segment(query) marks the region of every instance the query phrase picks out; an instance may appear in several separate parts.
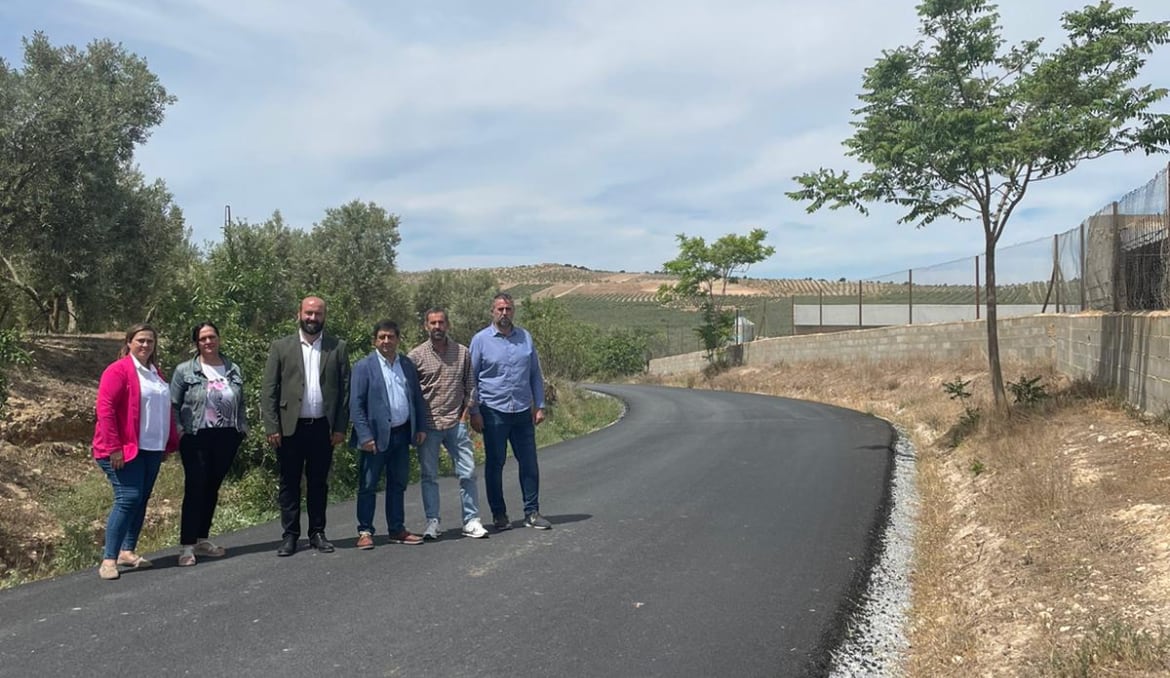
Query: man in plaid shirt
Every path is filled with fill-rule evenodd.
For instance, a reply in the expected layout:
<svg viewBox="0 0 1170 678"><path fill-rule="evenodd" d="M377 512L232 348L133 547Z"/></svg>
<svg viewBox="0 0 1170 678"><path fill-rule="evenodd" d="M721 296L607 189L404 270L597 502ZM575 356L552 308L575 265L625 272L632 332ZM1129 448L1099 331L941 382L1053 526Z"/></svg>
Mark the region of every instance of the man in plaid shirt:
<svg viewBox="0 0 1170 678"><path fill-rule="evenodd" d="M407 356L417 365L421 389L429 410L426 438L418 450L420 467L422 500L427 521L423 535L424 539L437 539L442 531L440 525L440 503L437 479L440 441L449 452L460 486L463 535L474 538L486 537L487 533L479 518L477 486L473 448L465 418L472 395L474 384L468 348L448 338L449 323L446 310L431 307L425 314L424 325L430 339L412 349Z"/></svg>

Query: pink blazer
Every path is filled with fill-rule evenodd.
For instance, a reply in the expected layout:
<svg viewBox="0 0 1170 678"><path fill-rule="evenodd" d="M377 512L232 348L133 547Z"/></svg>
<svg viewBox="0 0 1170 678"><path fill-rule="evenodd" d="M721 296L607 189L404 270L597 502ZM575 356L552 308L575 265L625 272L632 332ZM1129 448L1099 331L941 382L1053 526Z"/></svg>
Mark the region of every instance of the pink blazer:
<svg viewBox="0 0 1170 678"><path fill-rule="evenodd" d="M94 459L108 458L112 452L122 450L124 462L130 462L138 454L138 436L140 424L140 385L133 358L127 355L111 364L104 370L99 383L96 406L96 422L92 446ZM165 452L172 452L178 449L179 433L172 414L170 421L170 431ZM166 381L160 370L158 375Z"/></svg>

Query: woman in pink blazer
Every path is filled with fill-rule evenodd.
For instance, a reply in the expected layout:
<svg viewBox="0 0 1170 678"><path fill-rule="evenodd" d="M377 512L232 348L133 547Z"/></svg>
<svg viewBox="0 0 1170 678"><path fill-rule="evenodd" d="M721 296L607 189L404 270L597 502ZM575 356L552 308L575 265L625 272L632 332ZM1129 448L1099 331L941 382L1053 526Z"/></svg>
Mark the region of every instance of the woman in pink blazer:
<svg viewBox="0 0 1170 678"><path fill-rule="evenodd" d="M95 460L106 474L113 488L114 503L107 521L103 558L99 567L99 576L106 580L119 579L121 569L144 569L152 563L135 552L147 505L164 456L178 449L179 434L173 419L168 385L156 361L157 332L149 325L138 324L129 329L117 360L106 368L99 383L96 407L96 422L92 448Z"/></svg>

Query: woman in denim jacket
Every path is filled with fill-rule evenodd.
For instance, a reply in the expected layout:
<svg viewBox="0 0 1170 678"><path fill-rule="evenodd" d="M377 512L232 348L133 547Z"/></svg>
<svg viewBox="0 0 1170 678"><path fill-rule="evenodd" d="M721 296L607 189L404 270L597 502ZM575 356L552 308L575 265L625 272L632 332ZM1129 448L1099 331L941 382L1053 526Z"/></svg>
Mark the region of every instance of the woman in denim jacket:
<svg viewBox="0 0 1170 678"><path fill-rule="evenodd" d="M196 347L196 356L176 367L170 387L171 402L181 429L180 452L185 474L184 495L182 505L179 566L190 566L196 564L196 556L222 557L226 550L208 540L220 487L237 454L240 444L247 431L242 375L238 366L219 352L219 335L217 327L208 321L194 327L191 337Z"/></svg>

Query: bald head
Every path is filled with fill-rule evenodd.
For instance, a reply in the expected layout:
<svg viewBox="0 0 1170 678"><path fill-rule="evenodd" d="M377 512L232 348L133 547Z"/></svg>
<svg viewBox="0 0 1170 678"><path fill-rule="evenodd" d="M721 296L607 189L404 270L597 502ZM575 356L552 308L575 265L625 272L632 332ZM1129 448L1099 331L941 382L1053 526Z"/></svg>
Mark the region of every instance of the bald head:
<svg viewBox="0 0 1170 678"><path fill-rule="evenodd" d="M308 336L317 336L323 331L326 313L326 305L323 299L313 296L308 296L301 301L298 317L298 322L301 330Z"/></svg>

